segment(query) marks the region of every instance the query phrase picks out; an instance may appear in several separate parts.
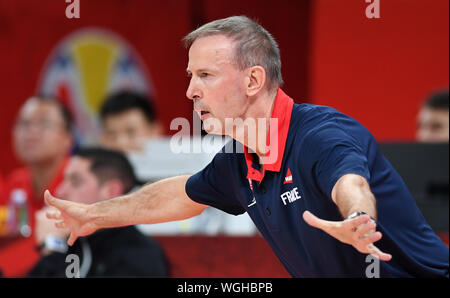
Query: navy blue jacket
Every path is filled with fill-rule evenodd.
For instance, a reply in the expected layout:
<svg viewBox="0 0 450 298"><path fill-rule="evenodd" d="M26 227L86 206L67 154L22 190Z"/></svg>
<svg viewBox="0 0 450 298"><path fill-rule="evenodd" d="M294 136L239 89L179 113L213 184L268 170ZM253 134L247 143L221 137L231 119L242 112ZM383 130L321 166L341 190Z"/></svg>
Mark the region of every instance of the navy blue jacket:
<svg viewBox="0 0 450 298"><path fill-rule="evenodd" d="M231 146L240 147L235 141L228 143L206 168L191 177L186 184L186 191L191 200L218 208L228 213L237 215L247 211L257 227L291 275L295 277L366 277L369 266L375 262L351 246L341 242L319 229L309 226L301 216L307 209L320 218L333 221L344 220L331 197L331 192L337 180L345 174L357 174L367 179L377 204L377 228L383 235L382 239L374 244L381 250L394 256L390 262L380 261L379 272L381 277L449 277L449 249L426 222L402 179L389 162L380 152L374 138L368 130L355 120L329 107L306 104L295 104L280 88L275 102L272 118L278 119L278 133L271 136L272 142L267 142L271 153L279 153L274 163L260 166L257 157L244 147L244 152L224 153L230 151ZM274 147L269 143L278 143ZM245 253L251 253L251 247Z"/></svg>

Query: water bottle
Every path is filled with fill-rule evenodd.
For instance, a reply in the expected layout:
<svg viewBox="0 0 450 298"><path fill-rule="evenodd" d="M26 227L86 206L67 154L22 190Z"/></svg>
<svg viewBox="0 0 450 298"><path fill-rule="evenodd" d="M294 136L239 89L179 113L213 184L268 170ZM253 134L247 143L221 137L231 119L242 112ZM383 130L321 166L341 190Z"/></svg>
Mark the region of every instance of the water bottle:
<svg viewBox="0 0 450 298"><path fill-rule="evenodd" d="M28 221L28 212L27 197L26 192L22 189L16 189L12 191L10 199L9 217L8 222L9 220L9 227L12 234L16 235L20 235L24 237L28 237L31 236L31 228Z"/></svg>

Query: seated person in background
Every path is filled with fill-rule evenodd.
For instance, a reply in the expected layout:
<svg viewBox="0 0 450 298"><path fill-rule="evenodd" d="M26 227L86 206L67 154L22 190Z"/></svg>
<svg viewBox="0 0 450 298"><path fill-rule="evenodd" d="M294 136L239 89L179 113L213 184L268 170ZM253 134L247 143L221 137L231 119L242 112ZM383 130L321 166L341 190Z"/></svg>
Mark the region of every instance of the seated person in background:
<svg viewBox="0 0 450 298"><path fill-rule="evenodd" d="M34 220L35 212L44 206L43 191L49 188L55 190L62 180L64 168L67 162L72 144L71 121L70 114L57 100L43 97L32 97L26 101L20 110L14 126L13 135L14 150L18 159L23 163L24 167L16 169L5 178L4 190L0 194L0 206L7 211L6 227L2 236L4 241L0 248L0 269L6 277L19 277L24 275L39 258L39 253L35 250L34 231Z"/></svg>
<svg viewBox="0 0 450 298"><path fill-rule="evenodd" d="M424 103L418 114L418 124L416 136L418 142L435 143L444 142L449 143L449 93L447 89L446 91L437 92L431 95Z"/></svg>
<svg viewBox="0 0 450 298"><path fill-rule="evenodd" d="M149 138L161 136L161 126L157 121L153 100L144 95L130 91L120 91L109 96L105 101L101 109L100 114L103 127L104 135L102 142L104 146L125 152L134 151L139 151L143 150L145 140Z"/></svg>
<svg viewBox="0 0 450 298"><path fill-rule="evenodd" d="M80 238L69 249L66 244L68 234L65 229L61 230L56 228L53 221L45 217L46 210L44 208L37 217L36 228L37 241L41 248L42 258L29 273L29 277L65 277L67 264L65 260L68 254L75 254L79 257L80 271L80 277L168 277L168 268L165 255L158 243L153 239L144 235L133 226L101 230L87 237ZM122 195L128 192L135 186L136 180L133 169L125 156L117 151L100 148L82 148L71 158L67 167L64 180L57 192L61 198L71 201L90 204Z"/></svg>

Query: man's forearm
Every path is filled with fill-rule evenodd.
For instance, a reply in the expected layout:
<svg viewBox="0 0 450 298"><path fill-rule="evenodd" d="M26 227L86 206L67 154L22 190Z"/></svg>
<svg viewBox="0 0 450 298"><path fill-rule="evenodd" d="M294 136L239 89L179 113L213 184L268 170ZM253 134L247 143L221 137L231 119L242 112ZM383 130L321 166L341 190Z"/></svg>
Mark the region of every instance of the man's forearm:
<svg viewBox="0 0 450 298"><path fill-rule="evenodd" d="M185 219L199 214L205 209L205 205L198 204L189 199L185 192L185 185L189 176L177 176L146 185L134 192L123 196L93 204L90 210L90 216L94 219L95 225L99 228L103 228L123 226L139 224L150 224Z"/></svg>
<svg viewBox="0 0 450 298"><path fill-rule="evenodd" d="M348 174L340 178L333 189L332 194L332 198L338 207L340 212L344 219L355 212L361 211L368 214L375 219L377 218L376 203L375 197L371 191L366 179L358 175Z"/></svg>

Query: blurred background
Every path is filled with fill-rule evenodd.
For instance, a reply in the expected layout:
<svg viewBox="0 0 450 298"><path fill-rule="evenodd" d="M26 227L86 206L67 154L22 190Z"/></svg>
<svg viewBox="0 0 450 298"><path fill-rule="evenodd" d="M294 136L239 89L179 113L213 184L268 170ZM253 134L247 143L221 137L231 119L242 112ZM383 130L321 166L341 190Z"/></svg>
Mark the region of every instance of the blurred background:
<svg viewBox="0 0 450 298"><path fill-rule="evenodd" d="M37 94L57 98L72 114L74 125L74 150L82 145L100 143L103 132L100 114L103 104L110 94L123 90L133 90L148 97L158 118L158 136L139 149L126 152L142 182L152 181L175 174L195 172L208 163L214 154L188 154L178 158L168 151L169 137L178 132L170 129L170 123L177 117L186 118L194 127L192 104L185 96L188 80L186 75L187 55L181 40L188 32L209 21L233 15L245 15L256 20L274 36L280 47L284 82L283 90L298 103L308 103L331 106L357 120L370 130L378 141L382 150L404 178L428 222L448 245L448 118L446 140L425 142L418 139L419 115L425 101L437 92L447 92L447 119L448 115L449 54L449 0L380 0L380 18L366 17L367 3L363 0L303 0L299 1L241 0L79 0L79 18L67 18L66 11L71 4L61 0L32 1L0 0L0 88L1 92L0 125L0 175L7 184L11 172L26 165L13 148L13 131L20 109L29 98ZM139 227L140 231L156 239L166 253L172 277L284 277L289 276L246 216L234 217L207 208L202 218L167 224ZM20 262L20 257L11 258L14 240L0 242L0 268L9 266L5 260ZM24 270L10 271L16 275L24 274ZM244 253L251 246L252 254ZM5 193L5 205L9 199ZM3 269L7 277L8 269Z"/></svg>

